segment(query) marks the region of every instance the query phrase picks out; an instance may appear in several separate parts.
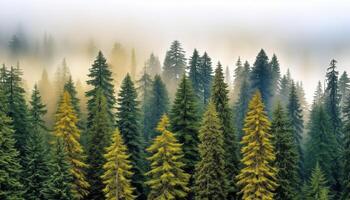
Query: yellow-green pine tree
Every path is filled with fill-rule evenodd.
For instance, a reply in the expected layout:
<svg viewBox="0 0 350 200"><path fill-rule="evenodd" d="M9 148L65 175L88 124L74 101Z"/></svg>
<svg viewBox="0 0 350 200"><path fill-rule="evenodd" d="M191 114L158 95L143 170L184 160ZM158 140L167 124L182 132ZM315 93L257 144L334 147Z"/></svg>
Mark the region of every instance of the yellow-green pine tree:
<svg viewBox="0 0 350 200"><path fill-rule="evenodd" d="M153 143L147 150L153 155L147 159L151 162L151 170L145 175L149 176L150 180L145 183L150 186L150 191L148 199L155 200L153 199L162 200L169 200L185 198L190 190L187 185L190 177L191 176L183 171L184 163L180 160L183 158L182 145L178 143L178 142L173 133L168 130L167 129L169 125L169 120L165 114L161 119L156 129L162 134L155 138Z"/></svg>
<svg viewBox="0 0 350 200"><path fill-rule="evenodd" d="M81 144L79 143L80 135L80 131L77 126L78 119L71 102L71 98L68 92L65 91L62 98L61 102L60 102L56 116L56 121L54 131L55 136L63 138L64 148L67 154L67 159L71 166L70 171L73 177L73 182L72 193L75 199L81 199L87 195L89 186L85 176L84 171L88 166L84 163L83 150Z"/></svg>
<svg viewBox="0 0 350 200"><path fill-rule="evenodd" d="M118 129L113 133L112 144L106 149L107 153L103 156L106 158L106 162L103 167L105 171L101 178L102 178L105 185L104 192L107 200L131 200L135 199L135 195L133 195L134 189L131 185L131 177L133 174L131 171L132 166L129 160L129 156L127 152L127 148L124 144L123 140Z"/></svg>
<svg viewBox="0 0 350 200"><path fill-rule="evenodd" d="M273 146L271 142L270 123L264 108L260 92L257 91L250 102L243 129L244 133L241 143L243 146L241 150L242 156L241 162L243 167L237 177L238 181L237 182L241 189L242 199L247 200L272 200L274 197L274 191L277 186L276 181L276 170L271 163L275 160L275 155Z"/></svg>

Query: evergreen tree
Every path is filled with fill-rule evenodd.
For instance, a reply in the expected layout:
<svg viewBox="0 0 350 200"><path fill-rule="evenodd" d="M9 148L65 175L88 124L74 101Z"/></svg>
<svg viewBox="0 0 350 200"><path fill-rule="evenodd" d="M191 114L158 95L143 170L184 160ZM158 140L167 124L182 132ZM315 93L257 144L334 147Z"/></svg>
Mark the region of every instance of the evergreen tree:
<svg viewBox="0 0 350 200"><path fill-rule="evenodd" d="M325 177L325 176L318 163L316 163L316 165L312 172L311 177L309 181L309 185L307 187L307 194L306 199L309 200L328 200L330 199L329 192L330 192L328 187L327 186L327 180Z"/></svg>
<svg viewBox="0 0 350 200"><path fill-rule="evenodd" d="M279 62L276 55L274 53L273 55L269 64L270 64L272 76L272 82L271 80L272 88L272 95L276 95L279 90L281 75Z"/></svg>
<svg viewBox="0 0 350 200"><path fill-rule="evenodd" d="M314 95L313 104L318 105L320 105L324 103L324 91L323 91L321 82L319 81L315 92Z"/></svg>
<svg viewBox="0 0 350 200"><path fill-rule="evenodd" d="M210 99L211 93L212 75L213 72L212 67L211 59L205 51L202 57L201 56L200 73L200 78L203 91L203 99L201 99L204 105L207 105Z"/></svg>
<svg viewBox="0 0 350 200"><path fill-rule="evenodd" d="M273 114L273 118L271 127L272 139L276 156L274 163L275 168L276 166L277 172L276 177L278 186L275 191L275 195L274 199L279 200L293 200L297 195L297 190L299 182L299 165L297 147L295 142L293 133L290 122L285 111L283 109L279 102Z"/></svg>
<svg viewBox="0 0 350 200"><path fill-rule="evenodd" d="M215 71L215 75L213 80L212 91L212 98L211 100L214 104L218 113L218 116L222 124L222 129L224 137L224 144L226 165L225 169L227 174L227 177L229 181L228 196L230 198L235 198L237 190L236 186L234 179L238 172L239 163L238 152L238 144L236 140L237 139L234 131L232 118L232 114L228 104L229 101L228 96L227 84L224 82L224 78L221 65L219 62Z"/></svg>
<svg viewBox="0 0 350 200"><path fill-rule="evenodd" d="M68 66L65 57L62 62L61 66L58 67L55 74L55 83L56 97L60 97L62 94L62 92L64 89L65 84L68 82L71 76L70 70ZM59 102L59 99L58 100ZM57 103L57 100L56 101Z"/></svg>
<svg viewBox="0 0 350 200"><path fill-rule="evenodd" d="M145 199L145 194L143 186L143 179L144 181L142 165L143 166L142 156L143 158L142 144L140 136L139 123L139 111L136 90L129 74L127 74L123 81L120 92L119 92L117 112L117 125L122 135L124 141L131 155L130 158L132 166L132 171L134 174L131 182L132 186L136 188L136 194L138 197L138 199Z"/></svg>
<svg viewBox="0 0 350 200"><path fill-rule="evenodd" d="M339 92L340 98L340 108L343 109L345 107L346 101L347 100L349 95L350 95L350 79L346 71L344 71L340 77L338 83Z"/></svg>
<svg viewBox="0 0 350 200"><path fill-rule="evenodd" d="M301 107L294 82L292 82L287 108L287 110L288 116L291 121L291 126L295 143L297 146L297 151L299 159L299 174L302 179L304 176L304 157L302 149L302 137L304 126L302 111Z"/></svg>
<svg viewBox="0 0 350 200"><path fill-rule="evenodd" d="M170 93L174 92L176 89L176 87L180 81L181 77L185 72L186 63L185 52L182 48L180 42L176 40L172 42L172 43L169 50L166 53L166 54L163 66L163 79L168 81L167 82L167 86Z"/></svg>
<svg viewBox="0 0 350 200"><path fill-rule="evenodd" d="M88 166L84 163L83 156L83 150L79 142L80 136L80 132L77 126L77 122L78 120L71 102L71 98L68 92L65 91L62 99L59 106L56 116L56 121L54 129L54 133L56 137L62 138L64 148L67 153L67 160L70 165L70 172L73 177L72 193L74 198L81 199L86 196L88 192L89 184L86 180L84 171Z"/></svg>
<svg viewBox="0 0 350 200"><path fill-rule="evenodd" d="M342 155L343 165L343 195L342 199L346 200L350 198L350 97L349 95L347 101L346 105L343 110L344 120L344 125L343 129L344 133L344 142Z"/></svg>
<svg viewBox="0 0 350 200"><path fill-rule="evenodd" d="M21 175L21 166L19 162L19 153L15 147L14 130L11 125L12 123L10 118L6 116L7 108L7 100L3 91L1 87L0 92L0 109L0 170L0 199L9 200L20 200L25 199L22 197L24 190L23 186L20 181Z"/></svg>
<svg viewBox="0 0 350 200"><path fill-rule="evenodd" d="M297 82L296 87L296 92L299 99L300 105L302 110L303 120L306 121L307 121L309 114L309 105L306 99L305 92L303 87L303 83L301 82Z"/></svg>
<svg viewBox="0 0 350 200"><path fill-rule="evenodd" d="M54 114L56 106L57 106L55 98L56 98L56 94L53 90L52 82L50 80L47 71L44 69L42 73L41 78L39 81L37 86L41 94L43 103L46 105L47 109L47 113L44 117L44 118L48 125L52 125L54 120L53 119Z"/></svg>
<svg viewBox="0 0 350 200"><path fill-rule="evenodd" d="M266 106L267 110L271 109L270 108L270 104L272 95L273 95L272 90L272 83L273 79L271 71L271 68L269 64L268 58L264 50L262 48L261 50L257 56L253 68L252 66L251 75L251 85L252 91L254 91L258 89L261 93L263 101Z"/></svg>
<svg viewBox="0 0 350 200"><path fill-rule="evenodd" d="M292 84L292 80L289 69L288 68L287 74L282 77L280 81L280 87L278 92L279 94L279 99L281 103L283 106L287 106L289 102L289 98L291 86Z"/></svg>
<svg viewBox="0 0 350 200"><path fill-rule="evenodd" d="M195 48L192 55L192 56L189 61L189 67L188 65L189 73L189 80L191 81L194 92L196 95L198 99L203 99L202 95L203 95L202 89L201 78L201 59L197 50Z"/></svg>
<svg viewBox="0 0 350 200"><path fill-rule="evenodd" d="M103 189L104 187L101 177L104 171L103 166L105 162L105 158L104 156L105 152L105 148L109 146L110 142L109 143L113 129L113 124L112 120L108 117L108 109L106 99L103 95L101 90L98 90L97 93L96 102L94 103L95 107L92 111L94 116L91 127L88 129L89 134L87 146L87 163L89 167L87 170L87 175L88 181L91 186L87 198L90 199L103 199L104 197Z"/></svg>
<svg viewBox="0 0 350 200"><path fill-rule="evenodd" d="M154 133L150 136L153 138L156 136L155 129L161 117L168 112L169 102L168 94L165 85L161 79L160 75L156 75L153 82L152 87L150 102L149 104L151 109L150 110L150 115L146 117L149 118L151 127L150 130L152 130L151 133Z"/></svg>
<svg viewBox="0 0 350 200"><path fill-rule="evenodd" d="M131 171L132 167L129 158L126 145L125 145L118 129L114 133L112 139L112 144L106 149L106 153L104 156L107 162L102 166L105 171L101 177L105 186L103 191L107 200L117 200L121 199L126 200L132 200L136 197L133 195L134 189L131 185L131 177L133 174Z"/></svg>
<svg viewBox="0 0 350 200"><path fill-rule="evenodd" d="M161 73L161 65L158 57L156 56L152 53L146 62L145 66L146 68L146 72L152 77L154 77L156 75L160 75Z"/></svg>
<svg viewBox="0 0 350 200"><path fill-rule="evenodd" d="M278 186L276 181L277 171L273 164L275 160L275 155L274 148L271 141L272 137L270 130L270 123L266 114L260 93L257 91L250 102L246 118L245 119L244 130L245 134L242 139L241 143L244 147L241 149L242 157L241 162L243 167L237 177L238 181L237 183L241 188L241 192L243 195L243 199L262 200L268 199L270 200L274 199L274 192L276 187Z"/></svg>
<svg viewBox="0 0 350 200"><path fill-rule="evenodd" d="M69 80L64 84L64 91L67 91L71 97L71 102L75 112L77 115L79 119L81 116L80 101L78 97L77 96L77 91L74 83L71 76L67 79ZM80 128L82 128L81 126Z"/></svg>
<svg viewBox="0 0 350 200"><path fill-rule="evenodd" d="M90 127L92 125L93 115L92 111L95 106L94 103L98 101L96 101L97 96L97 92L100 88L103 94L106 98L108 110L108 112L110 119L114 119L114 115L113 110L115 106L116 100L114 93L114 88L112 83L113 81L112 74L101 51L99 51L98 55L92 66L89 70L90 72L88 75L90 79L86 83L92 87L92 89L86 92L86 96L88 99L88 122L87 127Z"/></svg>
<svg viewBox="0 0 350 200"><path fill-rule="evenodd" d="M234 69L234 73L233 90L233 94L232 98L233 102L236 102L238 100L242 82L241 77L243 69L243 66L240 57L239 57L235 64L236 68Z"/></svg>
<svg viewBox="0 0 350 200"><path fill-rule="evenodd" d="M225 170L226 165L225 161L224 138L222 131L222 125L219 118L213 103L209 103L208 109L204 115L203 121L199 133L199 138L200 142L199 147L200 160L197 164L195 170L195 184L194 188L195 192L195 200L208 199L226 199L227 195L227 188L228 184L226 175Z"/></svg>
<svg viewBox="0 0 350 200"><path fill-rule="evenodd" d="M183 144L183 148L184 156L183 160L185 164L184 169L188 174L193 174L195 164L198 160L198 153L197 149L198 141L198 126L199 120L197 103L195 95L191 83L186 76L183 76L176 93L175 98L170 114L171 129L174 133L179 143ZM193 183L191 178L190 185Z"/></svg>
<svg viewBox="0 0 350 200"><path fill-rule="evenodd" d="M169 122L168 116L164 115L158 124L157 129L161 134L155 138L153 143L147 150L153 155L147 159L151 162L151 170L145 174L150 177L150 180L145 183L150 186L150 191L148 199L161 199L172 200L183 198L187 196L187 193L190 189L187 187L190 176L183 170L184 164L181 160L183 156L182 145L178 142L173 133L168 130Z"/></svg>

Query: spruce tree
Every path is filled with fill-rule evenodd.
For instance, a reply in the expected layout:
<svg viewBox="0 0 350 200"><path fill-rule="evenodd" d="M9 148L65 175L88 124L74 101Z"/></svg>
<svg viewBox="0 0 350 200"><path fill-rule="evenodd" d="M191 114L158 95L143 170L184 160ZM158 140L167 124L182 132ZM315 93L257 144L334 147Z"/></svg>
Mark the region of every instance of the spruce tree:
<svg viewBox="0 0 350 200"><path fill-rule="evenodd" d="M272 76L272 80L271 84L272 90L272 95L275 96L279 90L281 75L279 62L276 55L274 53L273 55L269 64L270 64Z"/></svg>
<svg viewBox="0 0 350 200"><path fill-rule="evenodd" d="M350 95L350 79L346 71L344 71L340 77L338 83L340 99L340 109L342 109L344 108L349 95Z"/></svg>
<svg viewBox="0 0 350 200"><path fill-rule="evenodd" d="M320 105L324 103L324 92L322 88L322 84L319 80L315 93L314 94L313 104L318 105Z"/></svg>
<svg viewBox="0 0 350 200"><path fill-rule="evenodd" d="M80 119L81 116L80 101L77 95L78 95L77 92L76 88L71 76L67 79L69 80L64 84L64 91L67 91L71 97L71 102L75 112ZM81 126L80 128L82 128Z"/></svg>
<svg viewBox="0 0 350 200"><path fill-rule="evenodd" d="M278 96L280 101L283 106L287 106L289 102L289 98L292 82L292 80L290 76L289 69L287 72L287 75L283 75L282 79L281 77L279 92L278 90L279 95Z"/></svg>
<svg viewBox="0 0 350 200"><path fill-rule="evenodd" d="M271 67L269 63L268 57L263 49L261 49L261 50L257 56L253 68L252 66L251 75L251 85L252 91L254 91L258 89L261 93L262 98L268 112L270 108L271 98L273 94L272 89L272 83L273 79L271 71Z"/></svg>
<svg viewBox="0 0 350 200"><path fill-rule="evenodd" d="M101 177L105 186L103 191L107 200L117 200L121 199L126 200L132 200L136 197L133 195L134 189L131 185L131 178L133 174L131 171L132 168L127 149L126 145L125 145L118 129L114 133L112 139L112 143L107 149L106 147L106 152L104 156L106 160L105 164L103 166L104 172Z"/></svg>
<svg viewBox="0 0 350 200"><path fill-rule="evenodd" d="M132 171L134 174L131 182L132 186L136 188L136 194L138 199L144 199L145 192L143 186L143 179L144 181L143 173L143 169L144 163L142 160L143 155L142 146L139 127L139 117L140 117L136 90L129 74L127 74L123 81L120 92L119 92L117 112L117 125L122 135L124 141L131 155L130 158L132 166Z"/></svg>
<svg viewBox="0 0 350 200"><path fill-rule="evenodd" d="M227 176L229 183L228 194L228 198L235 198L237 190L236 185L234 179L238 172L239 163L238 152L238 145L237 140L233 126L232 115L231 111L228 104L229 101L228 96L227 84L224 82L224 78L222 68L219 62L215 71L215 75L213 80L212 91L212 95L211 100L215 106L218 113L218 116L222 124L222 129L224 137L224 144L226 165L225 169L227 174Z"/></svg>
<svg viewBox="0 0 350 200"><path fill-rule="evenodd" d="M81 199L87 195L88 193L89 184L86 180L84 171L88 166L84 162L83 155L83 151L82 147L79 142L80 136L80 131L77 126L78 119L71 102L71 98L68 92L65 91L64 93L56 114L56 122L54 128L54 133L56 137L62 138L64 148L67 153L67 160L70 165L70 172L73 177L72 193L75 199Z"/></svg>
<svg viewBox="0 0 350 200"><path fill-rule="evenodd" d="M200 78L203 91L203 99L201 99L204 105L207 105L210 99L211 93L211 87L213 75L212 77L213 70L212 67L211 59L205 51L202 57L201 56L200 71Z"/></svg>
<svg viewBox="0 0 350 200"><path fill-rule="evenodd" d="M274 199L279 200L292 200L296 197L300 181L299 180L299 162L298 157L297 146L295 142L293 133L290 122L288 118L286 113L282 107L280 103L278 103L276 108L273 113L273 118L271 128L272 138L272 142L275 150L276 158L274 164L277 170L276 178L278 186L275 191L275 195Z"/></svg>
<svg viewBox="0 0 350 200"><path fill-rule="evenodd" d="M306 199L309 200L327 200L331 199L329 194L330 192L329 188L327 186L327 180L325 176L318 163L316 163L315 167L312 172L311 177L309 181L309 183L307 187L307 192Z"/></svg>
<svg viewBox="0 0 350 200"><path fill-rule="evenodd" d="M7 100L3 91L1 87L0 92L0 148L0 199L9 200L20 200L24 199L23 197L24 189L20 179L21 178L22 168L19 162L19 152L15 147L14 130L12 126L12 122L10 118L6 116L7 108Z"/></svg>
<svg viewBox="0 0 350 200"><path fill-rule="evenodd" d="M241 162L243 166L237 177L238 181L237 184L241 188L240 192L243 196L242 199L267 200L273 200L275 195L274 192L277 186L277 171L273 164L275 160L275 153L272 141L272 135L270 129L271 124L268 119L264 106L260 92L257 91L252 98L249 104L247 115L245 119L244 130L245 134L242 139L241 143L244 147L241 149L242 157Z"/></svg>
<svg viewBox="0 0 350 200"><path fill-rule="evenodd" d="M104 187L101 177L104 171L103 166L106 161L104 156L105 152L105 148L109 146L110 142L111 135L113 130L113 121L109 118L108 113L108 109L106 99L103 95L102 91L98 90L94 109L92 110L94 117L92 121L92 124L88 131L87 155L87 162L88 166L87 173L87 179L90 185L89 192L87 199L103 199L104 197L103 189Z"/></svg>
<svg viewBox="0 0 350 200"><path fill-rule="evenodd" d="M155 133L155 129L161 117L168 112L169 102L168 94L166 88L166 87L161 78L160 75L156 75L153 81L151 95L149 104L151 109L150 110L150 115L146 117L149 118L150 122L150 128L152 132L151 138L154 138L157 134Z"/></svg>
<svg viewBox="0 0 350 200"><path fill-rule="evenodd" d="M176 93L174 102L170 112L170 116L171 130L175 135L179 143L183 144L183 148L184 156L183 160L185 164L185 172L192 174L194 170L195 164L198 160L198 152L197 148L198 142L198 126L199 120L197 102L191 83L186 76L183 76ZM192 178L190 184L192 184Z"/></svg>
<svg viewBox="0 0 350 200"><path fill-rule="evenodd" d="M185 72L186 63L185 52L181 46L180 42L176 40L172 42L172 43L169 50L166 53L166 54L163 66L163 75L162 75L164 80L167 80L167 84L168 90L172 93L175 91L177 86L180 81L181 77Z"/></svg>
<svg viewBox="0 0 350 200"><path fill-rule="evenodd" d="M86 96L88 99L88 118L87 127L90 127L92 123L93 115L92 111L94 107L94 103L96 102L97 92L100 88L107 101L108 112L110 119L114 119L114 114L113 110L115 106L116 100L114 93L114 88L112 82L113 82L112 73L101 51L99 51L98 55L92 66L89 70L90 73L88 75L90 79L86 82L92 89L86 92Z"/></svg>
<svg viewBox="0 0 350 200"><path fill-rule="evenodd" d="M342 173L343 171L343 181L342 179L343 186L343 190L342 199L346 200L350 198L350 96L348 96L348 98L345 105L346 105L343 110L344 120L344 125L343 130L344 134L343 153L342 151L343 168Z"/></svg>
<svg viewBox="0 0 350 200"><path fill-rule="evenodd" d="M154 77L156 75L161 75L161 65L158 57L156 56L152 53L146 62L145 66L146 70L147 73L150 74L151 77Z"/></svg>
<svg viewBox="0 0 350 200"><path fill-rule="evenodd" d="M158 124L157 129L161 134L155 138L153 144L146 150L153 155L148 158L151 163L151 170L145 174L150 177L150 180L145 183L150 186L150 191L148 199L161 199L172 200L185 198L187 196L187 192L190 190L187 185L190 177L190 175L183 170L184 164L181 160L183 156L182 145L178 142L173 133L168 130L169 125L169 121L168 116L164 115Z"/></svg>
<svg viewBox="0 0 350 200"><path fill-rule="evenodd" d="M190 81L191 81L194 92L196 95L198 99L203 99L202 95L203 95L202 89L201 78L202 78L200 72L201 74L201 59L197 50L195 48L189 61L189 65L188 67L189 71L189 75L188 76ZM201 102L202 104L202 101Z"/></svg>
<svg viewBox="0 0 350 200"><path fill-rule="evenodd" d="M201 127L199 133L199 138L200 142L199 147L200 161L196 164L195 173L195 184L194 188L196 200L209 199L226 199L227 195L227 190L228 184L226 175L225 170L226 165L225 161L224 138L222 130L222 124L219 118L213 103L209 103L207 111L204 115Z"/></svg>

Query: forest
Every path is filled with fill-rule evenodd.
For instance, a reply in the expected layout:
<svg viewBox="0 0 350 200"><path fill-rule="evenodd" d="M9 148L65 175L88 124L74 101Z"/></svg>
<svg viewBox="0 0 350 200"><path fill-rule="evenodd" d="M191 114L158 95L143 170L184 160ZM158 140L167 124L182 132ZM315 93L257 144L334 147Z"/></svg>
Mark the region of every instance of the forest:
<svg viewBox="0 0 350 200"><path fill-rule="evenodd" d="M319 77L312 104L308 104L302 82L294 80L289 70L283 74L276 54L269 55L261 48L253 61L248 61L238 58L235 63L233 76L220 62L214 63L207 52L194 49L188 59L180 41L173 41L167 51L163 62L153 53L149 56L139 74L136 69L136 50L132 50L130 62L124 62L119 45L114 46L116 59L107 56L91 44L89 50L91 61L85 83L74 78L70 71L68 60L64 59L57 69L53 80L44 68L40 80L36 80L33 88L29 88L24 79L20 56L24 49L19 38L13 35L9 46L16 65L3 63L0 70L0 199L5 200L147 200L170 200L174 199L203 200L350 200L350 78L346 71L339 71L336 60L332 59L325 65L324 77ZM49 59L51 54L51 39L46 37L40 59Z"/></svg>

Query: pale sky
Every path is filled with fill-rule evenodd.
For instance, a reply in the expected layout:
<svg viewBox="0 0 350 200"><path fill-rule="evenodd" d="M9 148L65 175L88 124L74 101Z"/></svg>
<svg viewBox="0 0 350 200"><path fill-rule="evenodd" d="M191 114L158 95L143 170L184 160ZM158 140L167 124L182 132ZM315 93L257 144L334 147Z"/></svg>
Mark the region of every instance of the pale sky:
<svg viewBox="0 0 350 200"><path fill-rule="evenodd" d="M350 2L342 1L282 1L225 1L221 0L209 1L179 1L173 0L151 1L85 0L0 0L0 40L7 41L19 23L33 37L41 37L43 33L48 32L57 38L73 40L77 42L93 38L99 43L99 47L108 52L114 42L118 41L130 47L135 47L142 63L144 58L152 52L158 55L162 63L166 51L172 40L176 39L181 42L189 57L195 47L202 53L206 50L216 63L219 59L224 66L229 65L233 71L233 65L239 56L253 64L256 54L264 47L270 58L275 52L280 61L282 72L290 68L293 77L297 80L303 81L308 100L311 101L318 79L323 81L327 66L332 58L338 60L339 71L346 70L350 72ZM80 74L77 66L75 73Z"/></svg>

